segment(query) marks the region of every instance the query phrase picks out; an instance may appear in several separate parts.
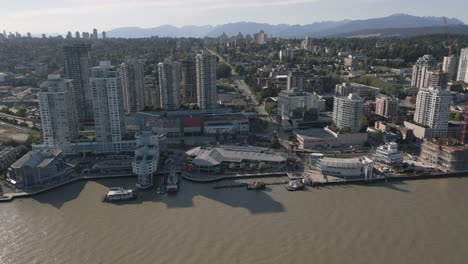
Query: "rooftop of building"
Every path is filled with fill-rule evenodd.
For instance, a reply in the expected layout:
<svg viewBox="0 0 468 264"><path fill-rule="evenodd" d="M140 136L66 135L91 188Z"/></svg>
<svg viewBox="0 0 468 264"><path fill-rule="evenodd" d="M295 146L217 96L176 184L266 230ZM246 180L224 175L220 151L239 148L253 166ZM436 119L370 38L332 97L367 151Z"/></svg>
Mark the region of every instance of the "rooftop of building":
<svg viewBox="0 0 468 264"><path fill-rule="evenodd" d="M11 165L12 168L31 167L35 167L42 168L46 167L58 156L62 153L62 151L55 149L51 150L31 151L30 151Z"/></svg>
<svg viewBox="0 0 468 264"><path fill-rule="evenodd" d="M223 162L241 162L245 160L250 160L270 162L283 162L287 160L287 155L283 153L273 152L265 150L259 148L241 147L234 147L222 146L224 147L211 148L207 148L197 147L189 150L185 153L189 156L194 157L193 163L198 166L215 166L220 164Z"/></svg>

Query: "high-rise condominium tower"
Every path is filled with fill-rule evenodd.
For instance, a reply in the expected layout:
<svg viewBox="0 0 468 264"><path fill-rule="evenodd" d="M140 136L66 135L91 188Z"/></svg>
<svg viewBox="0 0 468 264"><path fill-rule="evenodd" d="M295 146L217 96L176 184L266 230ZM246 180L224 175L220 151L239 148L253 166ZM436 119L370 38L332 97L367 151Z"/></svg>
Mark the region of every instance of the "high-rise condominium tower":
<svg viewBox="0 0 468 264"><path fill-rule="evenodd" d="M61 79L60 75L49 75L47 81L42 84L39 94L38 93L42 126L44 142L44 146L51 148L62 150L65 153L70 152L70 142L78 137L78 123L73 105L72 94L72 81Z"/></svg>
<svg viewBox="0 0 468 264"><path fill-rule="evenodd" d="M459 57L457 56L451 55L453 56L448 56L444 57L442 70L447 73L447 75L448 81L452 81L456 80L457 76L457 72L458 68Z"/></svg>
<svg viewBox="0 0 468 264"><path fill-rule="evenodd" d="M427 75L427 71L435 70L437 64L437 60L431 55L423 55L425 56L419 58L413 67L412 80L411 86L418 88L423 88L424 86L424 81Z"/></svg>
<svg viewBox="0 0 468 264"><path fill-rule="evenodd" d="M468 48L464 48L463 50L462 48L460 55L458 68L457 79L458 81L462 81L468 83Z"/></svg>
<svg viewBox="0 0 468 264"><path fill-rule="evenodd" d="M86 44L75 44L68 46L64 46L63 50L64 52L65 68L66 78L72 80L73 88L72 96L76 106L76 112L80 120L93 119L91 93L89 85L89 69L91 66L91 46Z"/></svg>
<svg viewBox="0 0 468 264"><path fill-rule="evenodd" d="M349 128L353 132L358 132L361 128L361 121L363 110L363 99L357 96L359 94L352 93L347 97L334 97L333 116L333 120L336 126L337 126L341 129L345 128Z"/></svg>
<svg viewBox="0 0 468 264"><path fill-rule="evenodd" d="M416 105L416 110L414 116L414 121L416 122L434 129L433 137L443 137L447 136L448 123L449 119L450 111L450 106L452 98L451 94L449 91L438 88L424 88L420 89L417 96Z"/></svg>
<svg viewBox="0 0 468 264"><path fill-rule="evenodd" d="M161 107L165 110L169 111L174 110L178 110L180 106L180 79L179 81L180 73L180 67L179 63L175 62L170 58L166 58L164 61L158 64L159 74L160 96Z"/></svg>
<svg viewBox="0 0 468 264"><path fill-rule="evenodd" d="M182 95L183 103L197 103L196 75L195 60L191 59L185 59L180 62L181 68L181 81Z"/></svg>
<svg viewBox="0 0 468 264"><path fill-rule="evenodd" d="M216 56L206 53L196 55L196 72L197 94L197 102L200 109L213 109L217 107L217 98L216 75Z"/></svg>
<svg viewBox="0 0 468 264"><path fill-rule="evenodd" d="M142 62L132 58L127 58L125 62L121 64L119 71L122 83L124 107L126 113L132 113L141 111L145 108L144 101L144 67Z"/></svg>
<svg viewBox="0 0 468 264"><path fill-rule="evenodd" d="M102 61L99 66L91 68L91 76L90 80L92 95L92 100L95 119L96 135L96 141L102 143L113 143L121 141L125 131L124 114L121 84L121 82L118 71L114 70L109 61ZM115 143L113 151L119 151L119 149L114 149L121 146Z"/></svg>

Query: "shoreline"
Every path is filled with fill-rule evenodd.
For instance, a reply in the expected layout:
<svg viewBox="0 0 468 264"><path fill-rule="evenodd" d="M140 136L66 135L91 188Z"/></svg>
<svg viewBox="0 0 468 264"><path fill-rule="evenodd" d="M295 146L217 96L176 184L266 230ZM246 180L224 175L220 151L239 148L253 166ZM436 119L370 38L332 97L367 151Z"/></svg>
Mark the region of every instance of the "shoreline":
<svg viewBox="0 0 468 264"><path fill-rule="evenodd" d="M338 181L320 182L315 182L315 186L341 185L348 184L368 184L392 181L424 180L447 178L468 178L468 171L460 171L462 172L441 173L414 175L400 175L374 179L370 180L360 179L351 179ZM42 189L28 192L23 192L5 193L0 198L0 202L8 202L14 200L15 198L19 198L31 196L41 193L79 181L86 180L86 181L93 180L116 178L136 177L136 174L124 174L120 175L112 175L90 176L84 176L71 179L53 186L49 186ZM180 173L185 180L197 183L211 183L224 180L235 179L267 178L288 176L287 172L273 172L271 173L265 173L261 175L257 174L245 175L230 175L207 179L196 179L184 173Z"/></svg>

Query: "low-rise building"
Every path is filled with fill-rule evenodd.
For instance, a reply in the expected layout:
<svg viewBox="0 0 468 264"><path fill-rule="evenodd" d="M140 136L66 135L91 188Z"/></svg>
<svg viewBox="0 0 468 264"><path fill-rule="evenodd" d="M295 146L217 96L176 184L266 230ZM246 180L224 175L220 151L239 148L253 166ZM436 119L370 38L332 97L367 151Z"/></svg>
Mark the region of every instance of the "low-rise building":
<svg viewBox="0 0 468 264"><path fill-rule="evenodd" d="M232 163L239 167L244 163L247 167L251 164L257 164L264 162L269 168L286 169L287 163L287 155L283 153L269 151L266 149L251 147L242 147L222 146L224 147L210 148L196 147L186 152L186 154L189 159L193 169L202 172L219 172L220 170L228 168Z"/></svg>
<svg viewBox="0 0 468 264"><path fill-rule="evenodd" d="M421 150L420 159L429 164L444 171L464 171L468 170L468 145L462 143L458 140L453 138L432 138L430 139L426 139L421 145Z"/></svg>
<svg viewBox="0 0 468 264"><path fill-rule="evenodd" d="M401 166L402 164L404 154L400 152L398 150L398 144L394 142L390 142L385 144L378 147L373 157L373 160L391 166Z"/></svg>
<svg viewBox="0 0 468 264"><path fill-rule="evenodd" d="M373 179L373 161L367 157L355 158L344 159L336 158L330 158L326 157L317 161L317 166L320 170L323 175L328 175L337 177L341 177L346 179L351 178L361 178L367 180Z"/></svg>
<svg viewBox="0 0 468 264"><path fill-rule="evenodd" d="M7 169L13 162L17 159L21 152L26 151L26 147L22 145L16 147L4 146L6 147L0 146L0 171Z"/></svg>
<svg viewBox="0 0 468 264"><path fill-rule="evenodd" d="M327 128L323 129L319 129L297 130L293 131L293 134L296 138L298 142L298 149L309 149L324 148L342 146L359 145L363 145L367 141L368 137L368 133L336 133Z"/></svg>
<svg viewBox="0 0 468 264"><path fill-rule="evenodd" d="M69 174L73 168L73 166L64 162L63 158L62 151L58 150L46 150L42 151L30 151L10 166L8 172L7 181L11 184L18 188L28 188L42 185L59 178L60 178Z"/></svg>

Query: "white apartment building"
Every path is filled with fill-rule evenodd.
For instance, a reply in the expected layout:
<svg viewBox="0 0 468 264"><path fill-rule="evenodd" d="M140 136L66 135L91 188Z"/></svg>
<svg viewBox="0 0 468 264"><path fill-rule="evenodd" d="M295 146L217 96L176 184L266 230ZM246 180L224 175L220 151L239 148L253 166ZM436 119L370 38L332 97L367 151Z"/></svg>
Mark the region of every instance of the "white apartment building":
<svg viewBox="0 0 468 264"><path fill-rule="evenodd" d="M416 101L416 108L414 116L414 121L418 123L429 127L434 130L433 137L445 137L447 133L448 124L450 112L450 107L452 99L451 93L449 91L438 88L431 88L423 88L419 90Z"/></svg>
<svg viewBox="0 0 468 264"><path fill-rule="evenodd" d="M288 48L286 49L280 50L279 53L279 59L281 60L285 59L283 60L290 60L294 59L294 50L290 48Z"/></svg>
<svg viewBox="0 0 468 264"><path fill-rule="evenodd" d="M38 93L44 143L42 144L48 148L61 150L65 153L70 152L70 142L78 137L78 122L76 112L74 112L74 103L72 99L72 89L73 89L71 80L65 80L60 77L60 75L49 75L48 80L41 85L41 91Z"/></svg>
<svg viewBox="0 0 468 264"><path fill-rule="evenodd" d="M468 48L462 48L461 51L460 55L458 68L457 79L458 81L462 81L468 83Z"/></svg>
<svg viewBox="0 0 468 264"><path fill-rule="evenodd" d="M363 107L363 99L356 94L352 93L347 97L334 97L333 117L333 121L335 125L341 129L348 127L351 129L351 132L358 132L361 128L361 122Z"/></svg>
<svg viewBox="0 0 468 264"><path fill-rule="evenodd" d="M196 75L197 97L197 102L200 109L215 109L217 106L217 98L216 75L216 57L205 52L204 53L196 55Z"/></svg>
<svg viewBox="0 0 468 264"><path fill-rule="evenodd" d="M175 62L170 58L166 58L165 61L158 64L159 74L160 98L161 107L165 110L168 111L178 110L180 107L180 67L179 63Z"/></svg>
<svg viewBox="0 0 468 264"><path fill-rule="evenodd" d="M300 111L301 119L305 112L314 109L318 112L319 106L319 97L315 94L308 93L300 91L296 89L291 91L287 90L281 91L278 96L278 113L284 121L285 120L295 119L300 118L296 114Z"/></svg>
<svg viewBox="0 0 468 264"><path fill-rule="evenodd" d="M91 68L91 75L90 82L95 123L96 135L96 141L100 143L116 143L113 146L113 151L117 152L120 151L121 144L116 144L121 141L125 133L123 98L119 73L115 70L114 70L109 61L101 61L99 66Z"/></svg>

